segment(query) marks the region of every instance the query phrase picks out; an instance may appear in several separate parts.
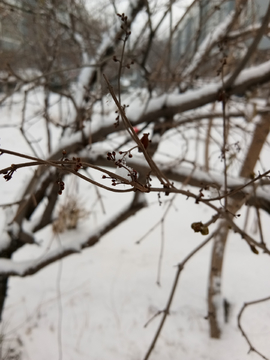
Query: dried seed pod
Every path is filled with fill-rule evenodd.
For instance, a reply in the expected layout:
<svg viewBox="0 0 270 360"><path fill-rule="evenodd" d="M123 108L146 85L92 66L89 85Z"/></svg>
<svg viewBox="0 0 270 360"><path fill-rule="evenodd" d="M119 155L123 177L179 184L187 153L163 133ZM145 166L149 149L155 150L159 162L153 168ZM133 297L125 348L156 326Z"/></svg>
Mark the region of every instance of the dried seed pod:
<svg viewBox="0 0 270 360"><path fill-rule="evenodd" d="M150 141L149 138L149 133L144 133L141 139L140 140L142 143L145 149L147 149L148 146ZM140 148L139 151L140 152L142 152Z"/></svg>

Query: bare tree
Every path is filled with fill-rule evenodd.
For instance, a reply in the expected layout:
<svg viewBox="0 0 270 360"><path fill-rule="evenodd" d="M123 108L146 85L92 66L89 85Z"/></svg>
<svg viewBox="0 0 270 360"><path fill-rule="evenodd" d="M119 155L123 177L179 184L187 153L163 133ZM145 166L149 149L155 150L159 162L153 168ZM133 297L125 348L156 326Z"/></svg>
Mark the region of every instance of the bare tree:
<svg viewBox="0 0 270 360"><path fill-rule="evenodd" d="M178 18L174 14L175 7L180 1L167 1L156 7L153 1L138 0L130 2L127 10L122 11L116 2L104 3L105 18L94 8L88 13L83 2L69 1L56 3L51 0L41 6L26 2L16 5L7 1L0 1L1 14L10 17L14 13L21 24L27 18L28 27L19 30L29 35L28 41L21 41L2 75L2 85L14 81L14 90L1 94L1 106L12 106L15 93L21 96L21 119L16 124L32 152L31 156L13 149L0 148L1 159L12 155L25 160L0 169L6 181L16 182L17 173L33 168L35 173L28 172L28 180L14 200L1 205L6 212L6 225L2 237L3 245L0 251L0 312L3 312L9 276L30 276L55 261L94 245L107 233L147 206L147 194L152 192L172 198L173 194L186 197L211 209L214 214L207 222L196 221L190 225L193 231L210 236L178 265L175 280L165 308L156 315L161 315L160 325L144 359L149 359L169 312L180 275L187 261L213 238L213 248L208 287L208 317L211 337L220 338L221 328L217 314L221 310L216 299L221 297L222 265L227 238L231 230L237 232L254 254L265 253L270 254L269 244L263 235L260 216L262 210L270 214L270 200L266 190L269 185L269 168L260 173L254 172L262 150L266 145L269 126L269 97L270 63L267 59L269 50L260 48L260 43L269 30L270 4L261 22L249 1L237 0L233 6L231 1L221 0L210 5L206 2L194 0ZM11 260L15 252L26 244L39 245L35 235L47 225L57 234L77 227L80 235L79 220L87 215L76 196L69 198L69 207L59 207L59 199L64 196L71 177L76 177L93 185L97 195L90 206L102 205L102 192L133 193L130 204L104 223L98 230L48 252L41 258L20 264ZM258 239L238 226L236 220L243 205L256 208L259 231ZM44 128L41 150L27 127L33 115ZM30 114L31 97L37 92L42 100L38 103L34 114ZM168 139L179 145L174 151L168 144ZM213 171L218 161L222 166L219 173ZM24 61L19 65L15 54L23 57ZM13 29L18 39L21 33Z"/></svg>

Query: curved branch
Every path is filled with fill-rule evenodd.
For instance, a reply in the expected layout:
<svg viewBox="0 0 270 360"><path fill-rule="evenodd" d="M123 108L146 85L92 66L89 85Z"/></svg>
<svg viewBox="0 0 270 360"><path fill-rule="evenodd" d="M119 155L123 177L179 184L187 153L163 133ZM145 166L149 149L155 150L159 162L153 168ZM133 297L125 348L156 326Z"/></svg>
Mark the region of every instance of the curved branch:
<svg viewBox="0 0 270 360"><path fill-rule="evenodd" d="M216 232L213 232L209 237L191 252L182 262L177 265L177 271L175 276L170 294L165 309L162 311L163 315L158 328L155 335L145 356L142 360L148 360L155 346L160 335L162 329L165 323L166 319L169 314L171 306L175 293L181 273L184 268L185 265L190 259L192 257L200 250L212 239Z"/></svg>
<svg viewBox="0 0 270 360"><path fill-rule="evenodd" d="M256 353L264 359L267 360L269 360L270 359L266 357L255 348L252 344L244 330L241 324L241 319L244 311L248 306L264 302L265 301L269 301L270 299L270 297L266 297L266 298L261 299L245 303L243 305L239 313L237 318L238 322L238 326L242 334L246 340L250 348L248 353L252 352L252 351Z"/></svg>
<svg viewBox="0 0 270 360"><path fill-rule="evenodd" d="M270 214L270 195L267 197L267 193L259 187L269 185L269 180L261 180L268 175L270 170L259 175L252 180L247 181L247 179L243 177L233 178L228 176L228 186L229 192L227 195L223 194L220 196L213 198L204 198L203 202L208 202L221 199L225 196L235 199L246 198L246 205L251 206L257 206ZM190 168L180 165L167 169L162 169L162 173L169 179L180 183L185 183L188 177L188 182L184 185L188 185L202 189L201 188L209 187L215 189L221 189L223 185L223 180L221 175L213 171L208 172L197 169L193 170ZM139 173L149 173L149 169L141 159L134 159L129 160L128 165L135 169ZM100 166L113 167L112 163L107 161L101 156L95 157L95 163ZM256 198L252 195L250 195L250 186L256 182L257 187ZM94 159L90 157L85 160L92 163ZM191 194L190 192L182 190L183 195ZM167 189L168 193L174 193L174 189ZM150 193L152 190L150 187Z"/></svg>

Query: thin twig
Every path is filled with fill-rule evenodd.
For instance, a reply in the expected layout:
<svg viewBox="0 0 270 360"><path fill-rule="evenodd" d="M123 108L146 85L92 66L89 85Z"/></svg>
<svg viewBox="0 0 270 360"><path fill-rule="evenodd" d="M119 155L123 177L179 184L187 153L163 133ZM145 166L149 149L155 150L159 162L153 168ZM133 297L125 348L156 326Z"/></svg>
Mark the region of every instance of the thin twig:
<svg viewBox="0 0 270 360"><path fill-rule="evenodd" d="M98 187L94 187L95 190L97 195L98 201L100 202L101 210L102 208L102 212L105 216L106 212L105 207L102 199L102 195L101 195ZM85 169L86 173L87 173L88 177L92 179L92 178L89 172L88 173L88 169Z"/></svg>
<svg viewBox="0 0 270 360"><path fill-rule="evenodd" d="M159 258L158 263L157 283L158 286L161 286L161 280L160 282L161 275L161 271L162 263L164 248L164 217L161 221L161 242Z"/></svg>
<svg viewBox="0 0 270 360"><path fill-rule="evenodd" d="M56 285L57 291L58 313L58 360L62 360L63 349L62 348L62 315L63 311L62 306L61 287L62 265L63 267L62 259L59 259L59 263L58 270ZM61 241L59 235L56 237L58 238L59 246L62 246Z"/></svg>
<svg viewBox="0 0 270 360"><path fill-rule="evenodd" d="M127 189L122 190L114 188L110 188L87 177L81 174L67 165L76 165L76 161L64 161L44 160L33 157L8 150L4 149L0 149L0 154L6 153L9 154L29 159L34 160L33 162L24 163L18 164L12 164L10 167L0 170L0 174L5 174L9 171L13 172L20 168L40 165L51 166L57 168L63 172L68 172L73 174L95 185L114 192L127 192L134 191L134 186L138 190L144 192L149 192L149 189L145 187L137 181L130 181L120 176L105 169L99 168L99 167L85 162L81 162L82 167L89 167L102 172L108 175L112 179L118 179L122 184L131 185L133 188Z"/></svg>
<svg viewBox="0 0 270 360"><path fill-rule="evenodd" d="M147 233L140 238L140 239L136 241L136 244L140 244L148 235L152 233L161 222L165 220L165 219L168 214L174 200L175 200L176 194L175 194L171 200L169 202L168 206L165 211L161 219L147 231Z"/></svg>
<svg viewBox="0 0 270 360"><path fill-rule="evenodd" d="M226 91L230 90L236 79L240 73L245 67L252 55L256 50L259 43L265 32L268 27L268 25L270 17L270 0L269 3L267 11L264 18L263 19L262 24L260 29L257 33L252 43L249 47L247 52L242 61L240 61L238 65L234 71L225 83L225 89Z"/></svg>
<svg viewBox="0 0 270 360"><path fill-rule="evenodd" d="M265 172L264 173L259 175L245 184L241 186L240 186L226 194L212 198L204 199L203 202L208 202L218 200L220 200L226 197L229 197L237 193L243 189L263 178L269 176L270 172L270 170L269 170ZM172 192L172 190L169 191Z"/></svg>
<svg viewBox="0 0 270 360"><path fill-rule="evenodd" d="M27 98L29 91L31 91L35 86L36 85L32 86L24 92L23 106L22 111L22 120L20 128L22 135L26 141L30 148L33 152L36 157L37 157L37 154L34 148L26 135L24 130L25 118L26 108L27 102Z"/></svg>
<svg viewBox="0 0 270 360"><path fill-rule="evenodd" d="M238 326L242 334L246 340L250 348L248 352L248 353L252 352L252 351L256 353L264 359L267 360L269 360L270 359L266 357L255 348L252 344L244 330L241 324L241 318L246 307L266 301L270 301L270 297L266 297L266 298L261 299L245 303L243 305L239 313L237 318L238 322Z"/></svg>
<svg viewBox="0 0 270 360"><path fill-rule="evenodd" d="M257 200L256 189L255 183L253 183L253 189L255 201L255 206L257 218L259 231L261 243L265 245L265 243L263 233L261 220L260 213L258 206Z"/></svg>
<svg viewBox="0 0 270 360"><path fill-rule="evenodd" d="M126 184L132 186L132 188L122 190L114 188L110 188L91 179L83 175L77 171L70 167L62 166L65 165L76 165L76 161L55 161L51 160L49 161L40 159L8 150L0 148L0 154L6 153L17 156L18 156L36 161L28 163L20 164L13 164L8 168L0 170L0 174L9 171L14 172L18 168L28 166L39 165L43 165L52 166L57 168L63 172L68 172L73 174L95 185L103 188L110 191L115 192L128 192L133 191L136 189L142 192L165 192L165 194L172 193L177 193L185 195L185 196L194 198L198 201L198 196L194 194L189 191L185 191L180 189L162 187L164 188L148 188L144 186L137 181L130 181L120 176L105 169L103 169L91 164L82 162L82 167L89 167L105 173L111 177L118 179L121 183ZM270 250L263 244L256 241L252 238L235 224L230 217L230 215L225 210L225 212L206 200L200 199L200 202L204 203L215 211L223 217L227 219L232 228L242 236L251 247L256 246L262 249L266 253L270 254Z"/></svg>
<svg viewBox="0 0 270 360"><path fill-rule="evenodd" d="M184 266L189 260L192 257L211 240L216 233L216 231L215 231L202 243L193 250L182 262L177 265L177 270L173 283L172 287L165 310L163 311L163 315L159 326L154 337L146 354L143 359L144 360L148 360L153 350L160 335L162 329L164 325L166 319L169 314L171 305L175 294L180 275L184 267Z"/></svg>
<svg viewBox="0 0 270 360"><path fill-rule="evenodd" d="M51 154L51 136L50 127L49 122L50 124L50 119L48 111L49 103L49 93L47 88L45 92L44 103L44 115L46 130L47 136L47 140L48 154Z"/></svg>
<svg viewBox="0 0 270 360"><path fill-rule="evenodd" d="M225 111L226 105L225 92L223 92L222 108L223 116L223 147L222 152L224 164L224 184L225 190L224 188L224 193L227 194L228 185L227 184L227 173L226 148L228 136L227 132L226 115ZM225 212L227 209L227 198L225 195L224 200L224 204ZM223 68L222 71L223 73Z"/></svg>
<svg viewBox="0 0 270 360"><path fill-rule="evenodd" d="M161 310L157 312L145 323L144 328L145 328L158 316L164 312L164 310Z"/></svg>
<svg viewBox="0 0 270 360"><path fill-rule="evenodd" d="M115 95L113 87L112 87L107 78L105 74L103 74L105 80L107 84L109 90L123 120L123 122L126 128L130 135L137 144L141 151L143 152L144 156L150 167L156 175L157 177L164 186L164 187L169 188L173 187L172 185L165 175L163 174L162 173L158 167L149 155L137 135L120 104L116 96Z"/></svg>

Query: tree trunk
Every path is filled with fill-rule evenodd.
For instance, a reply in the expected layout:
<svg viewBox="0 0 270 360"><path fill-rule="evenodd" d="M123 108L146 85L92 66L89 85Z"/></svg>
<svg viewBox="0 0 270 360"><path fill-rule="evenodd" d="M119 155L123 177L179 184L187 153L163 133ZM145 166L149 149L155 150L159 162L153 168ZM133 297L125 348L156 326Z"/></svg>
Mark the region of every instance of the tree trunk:
<svg viewBox="0 0 270 360"><path fill-rule="evenodd" d="M219 320L221 317L221 303L222 305L221 292L222 268L225 250L229 229L226 221L220 221L220 231L215 237L213 246L211 263L208 288L208 315L210 330L210 334L211 338L220 338L221 332L221 325ZM256 126L251 144L250 145L244 162L241 169L240 174L241 177L250 177L253 172L260 155L260 153L265 142L269 131L270 119L270 115L264 115ZM235 215L245 203L245 198L240 198L229 201L228 206L228 210Z"/></svg>
<svg viewBox="0 0 270 360"><path fill-rule="evenodd" d="M7 296L8 282L9 277L4 275L0 275L0 323L2 320L2 316L4 308L6 297ZM10 259L11 257L11 255L10 251L4 250L0 252L0 258Z"/></svg>
<svg viewBox="0 0 270 360"><path fill-rule="evenodd" d="M4 307L6 297L7 293L8 283L8 277L1 275L0 276L0 323L2 320L2 315Z"/></svg>

